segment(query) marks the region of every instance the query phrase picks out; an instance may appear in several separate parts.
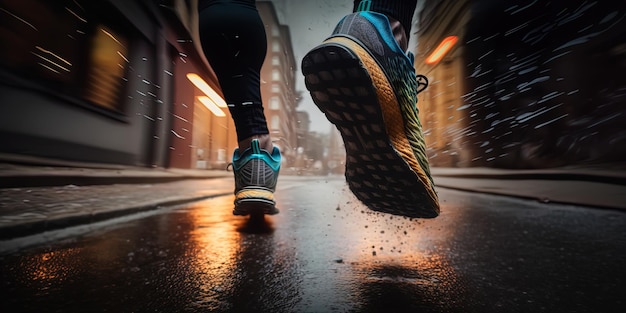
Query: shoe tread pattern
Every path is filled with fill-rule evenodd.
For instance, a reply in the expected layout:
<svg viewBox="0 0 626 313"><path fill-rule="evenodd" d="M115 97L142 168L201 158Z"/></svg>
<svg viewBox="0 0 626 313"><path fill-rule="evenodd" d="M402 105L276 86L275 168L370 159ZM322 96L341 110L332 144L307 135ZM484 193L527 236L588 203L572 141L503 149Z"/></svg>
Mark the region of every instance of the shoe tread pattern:
<svg viewBox="0 0 626 313"><path fill-rule="evenodd" d="M389 137L372 78L360 59L354 52L341 44L325 43L312 50L303 59L302 66L305 82L316 105L338 129L344 141L347 155L346 160L346 177L350 188L357 198L372 210L415 218L432 218L438 216L438 207L433 205L432 197L425 185L393 146Z"/></svg>

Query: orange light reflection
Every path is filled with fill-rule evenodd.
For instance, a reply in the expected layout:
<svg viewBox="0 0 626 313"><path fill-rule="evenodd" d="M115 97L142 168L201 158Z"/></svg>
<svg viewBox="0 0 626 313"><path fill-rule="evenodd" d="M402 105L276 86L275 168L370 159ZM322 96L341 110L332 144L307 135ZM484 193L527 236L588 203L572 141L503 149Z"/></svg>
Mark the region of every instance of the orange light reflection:
<svg viewBox="0 0 626 313"><path fill-rule="evenodd" d="M363 288L371 284L403 282L417 286L424 290L428 290L440 288L451 289L459 283L459 278L447 254L448 249L454 237L455 229L442 228L437 225L442 218L430 220L411 219L378 213L352 215L358 212L350 208L350 204L358 202L349 193L345 198L346 207L332 214L337 218L341 218L344 222L332 230L341 240L342 245L340 249L342 259L351 265L354 270L348 273L347 280L350 275L354 275L359 283L355 286L355 292L364 292L370 288Z"/></svg>
<svg viewBox="0 0 626 313"><path fill-rule="evenodd" d="M194 280L204 283L197 287L203 292L206 301L218 296L220 290L232 290L237 280L232 278L236 276L242 242L242 236L237 230L238 226L233 224L232 210L233 202L233 197L219 197L198 203L203 209L191 208L188 212L190 219L194 226L190 239L190 246L185 259L194 273Z"/></svg>
<svg viewBox="0 0 626 313"><path fill-rule="evenodd" d="M47 285L53 281L58 283L63 281L76 272L76 270L72 265L73 263L69 260L73 260L80 251L79 249L68 249L63 250L39 253L25 259L22 265L23 270L28 280Z"/></svg>
<svg viewBox="0 0 626 313"><path fill-rule="evenodd" d="M458 40L458 36L449 36L444 38L434 51L426 58L425 63L428 64L435 64L439 62L447 53L454 45Z"/></svg>

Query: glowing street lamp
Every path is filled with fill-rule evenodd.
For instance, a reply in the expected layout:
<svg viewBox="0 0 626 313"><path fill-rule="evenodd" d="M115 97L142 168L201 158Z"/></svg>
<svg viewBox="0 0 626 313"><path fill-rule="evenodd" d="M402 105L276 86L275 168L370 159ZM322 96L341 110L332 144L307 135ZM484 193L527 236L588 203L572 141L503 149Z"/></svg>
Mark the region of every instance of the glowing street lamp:
<svg viewBox="0 0 626 313"><path fill-rule="evenodd" d="M428 64L437 64L446 54L454 45L458 40L458 36L449 36L444 38L434 51L426 58L425 63Z"/></svg>
<svg viewBox="0 0 626 313"><path fill-rule="evenodd" d="M200 96L199 95L198 100L216 116L221 117L225 116L225 113L217 106L213 100L206 96Z"/></svg>
<svg viewBox="0 0 626 313"><path fill-rule="evenodd" d="M219 117L226 115L219 107L227 107L227 105L223 98L212 88L198 75L194 73L188 73L186 76L193 84L206 95L197 97L200 102L206 107L215 115Z"/></svg>
<svg viewBox="0 0 626 313"><path fill-rule="evenodd" d="M224 109L227 105L223 98L212 88L198 75L194 73L188 73L186 76L190 81L208 97L219 107L223 107Z"/></svg>

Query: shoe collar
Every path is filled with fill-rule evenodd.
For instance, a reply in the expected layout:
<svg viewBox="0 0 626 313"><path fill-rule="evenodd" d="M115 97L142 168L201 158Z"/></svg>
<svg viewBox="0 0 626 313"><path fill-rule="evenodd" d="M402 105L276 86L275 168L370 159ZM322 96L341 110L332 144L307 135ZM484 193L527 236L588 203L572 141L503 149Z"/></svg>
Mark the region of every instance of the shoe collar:
<svg viewBox="0 0 626 313"><path fill-rule="evenodd" d="M275 145L271 151L261 150L259 140L254 138L251 142L251 146L243 151L237 147L234 152L232 161L234 170L238 170L241 166L251 159L256 158L261 158L267 163L275 170L279 169L281 164L282 158L280 151Z"/></svg>
<svg viewBox="0 0 626 313"><path fill-rule="evenodd" d="M400 46L393 35L388 17L384 14L367 10L362 10L352 13L354 14L358 14L366 19L376 27L380 31L379 33L384 41L392 50L400 53L405 55L410 64L414 65L414 55L409 51L404 51ZM340 23L342 23L345 16Z"/></svg>

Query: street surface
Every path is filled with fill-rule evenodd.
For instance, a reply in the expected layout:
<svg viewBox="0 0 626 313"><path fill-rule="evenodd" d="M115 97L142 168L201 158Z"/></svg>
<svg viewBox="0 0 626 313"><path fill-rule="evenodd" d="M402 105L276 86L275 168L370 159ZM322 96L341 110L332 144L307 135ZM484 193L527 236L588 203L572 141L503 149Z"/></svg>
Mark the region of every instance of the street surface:
<svg viewBox="0 0 626 313"><path fill-rule="evenodd" d="M1 255L0 276L1 312L424 312L623 312L626 308L624 297L626 246L626 214L619 211L563 205L439 188L443 214L434 220L415 220L367 211L349 192L342 177L283 177L279 182L277 199L281 213L258 221L231 215L233 195L222 196L184 205L159 209L92 225L48 232L39 238L58 239Z"/></svg>

